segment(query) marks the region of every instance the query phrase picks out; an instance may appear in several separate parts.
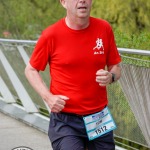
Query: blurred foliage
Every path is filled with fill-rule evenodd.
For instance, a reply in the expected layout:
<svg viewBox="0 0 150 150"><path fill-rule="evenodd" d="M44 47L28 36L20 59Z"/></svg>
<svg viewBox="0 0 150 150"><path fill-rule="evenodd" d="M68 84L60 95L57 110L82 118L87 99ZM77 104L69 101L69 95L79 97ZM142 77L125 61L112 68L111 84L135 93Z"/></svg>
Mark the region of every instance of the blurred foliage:
<svg viewBox="0 0 150 150"><path fill-rule="evenodd" d="M109 21L114 28L116 31L116 29L123 32L133 33L133 34L138 32L146 30L150 31L150 1L148 0L125 0L127 1L121 0L104 0L98 1L95 0L93 5L93 9L92 13L93 15L98 17L103 18Z"/></svg>
<svg viewBox="0 0 150 150"><path fill-rule="evenodd" d="M18 0L0 0L0 21L1 19L0 28L0 37L5 37L21 39L37 39L39 36L42 30L59 19L65 16L65 12L64 8L60 5L59 0L44 0L44 2L41 0L24 0L26 1ZM123 32L125 35L124 37L132 41L135 39L132 35L138 36L141 32L149 34L150 28L150 0L125 0L127 1L121 0L93 0L93 5L91 13L92 16L105 19L111 24L117 36L123 36ZM123 43L119 37L119 45L124 46L122 47L127 47L131 46L131 42ZM150 37L150 35L146 35L146 39ZM124 44L130 44L125 46ZM148 48L143 48L146 49Z"/></svg>
<svg viewBox="0 0 150 150"><path fill-rule="evenodd" d="M115 37L117 44L118 47L131 48L136 49L140 49L138 48L148 50L150 49L150 32L141 32L137 34L130 34L121 32L116 30L115 33Z"/></svg>
<svg viewBox="0 0 150 150"><path fill-rule="evenodd" d="M59 3L59 1L53 0L44 0L44 2L41 0L24 0L26 1L18 0L0 0L0 20L2 20L0 26L0 37L1 37L5 36L3 31L7 31L10 32L12 37L18 39L22 38L27 39L37 39L42 30L48 26L49 25L55 22L63 16L65 15L65 11Z"/></svg>

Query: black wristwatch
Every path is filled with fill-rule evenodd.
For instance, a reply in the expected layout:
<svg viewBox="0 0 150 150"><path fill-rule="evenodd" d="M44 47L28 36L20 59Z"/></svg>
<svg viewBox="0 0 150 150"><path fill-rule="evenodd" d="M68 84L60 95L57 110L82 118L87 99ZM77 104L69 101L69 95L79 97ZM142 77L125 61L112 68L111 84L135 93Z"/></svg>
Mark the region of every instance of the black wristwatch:
<svg viewBox="0 0 150 150"><path fill-rule="evenodd" d="M112 74L112 82L111 83L115 82L116 80L116 75L114 73L110 73Z"/></svg>

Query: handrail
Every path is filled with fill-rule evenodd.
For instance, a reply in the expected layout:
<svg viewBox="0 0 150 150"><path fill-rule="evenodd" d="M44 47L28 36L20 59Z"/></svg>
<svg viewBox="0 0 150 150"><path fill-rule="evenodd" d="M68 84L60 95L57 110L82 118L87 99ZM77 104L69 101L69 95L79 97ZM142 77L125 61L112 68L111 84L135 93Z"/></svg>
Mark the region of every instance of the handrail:
<svg viewBox="0 0 150 150"><path fill-rule="evenodd" d="M0 42L4 42L8 43L7 42L12 43L16 44L14 43L19 44L36 44L37 41L33 40L23 40L9 39L4 39L0 38Z"/></svg>
<svg viewBox="0 0 150 150"><path fill-rule="evenodd" d="M122 48L118 48L118 51L121 53L131 54L135 54L147 56L150 56L150 50L144 50L134 49Z"/></svg>
<svg viewBox="0 0 150 150"><path fill-rule="evenodd" d="M136 49L122 48L118 48L118 50L120 53L133 54L138 54L146 56L150 56L150 50L144 50ZM6 42L7 44L7 42L11 43L22 44L36 44L37 41L35 40L23 40L9 39L4 39L0 38L0 42Z"/></svg>

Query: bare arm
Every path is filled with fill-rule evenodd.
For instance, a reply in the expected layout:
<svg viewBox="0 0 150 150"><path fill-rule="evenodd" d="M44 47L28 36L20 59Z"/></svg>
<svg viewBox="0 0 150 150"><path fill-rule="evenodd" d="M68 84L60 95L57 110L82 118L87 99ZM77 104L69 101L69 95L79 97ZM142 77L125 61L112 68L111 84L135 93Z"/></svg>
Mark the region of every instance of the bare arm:
<svg viewBox="0 0 150 150"><path fill-rule="evenodd" d="M120 78L121 74L121 69L119 64L115 64L117 65L108 66L108 71L106 70L101 69L96 72L96 82L98 82L100 86L105 86L111 83L112 83L112 74L110 73L114 73L115 75L115 81L116 81Z"/></svg>
<svg viewBox="0 0 150 150"><path fill-rule="evenodd" d="M64 108L66 103L65 100L68 100L69 98L65 96L61 95L53 95L49 90L43 81L39 73L39 71L34 68L29 64L28 64L25 69L25 73L26 77L31 85L35 90L46 102L50 108L52 112L59 112Z"/></svg>

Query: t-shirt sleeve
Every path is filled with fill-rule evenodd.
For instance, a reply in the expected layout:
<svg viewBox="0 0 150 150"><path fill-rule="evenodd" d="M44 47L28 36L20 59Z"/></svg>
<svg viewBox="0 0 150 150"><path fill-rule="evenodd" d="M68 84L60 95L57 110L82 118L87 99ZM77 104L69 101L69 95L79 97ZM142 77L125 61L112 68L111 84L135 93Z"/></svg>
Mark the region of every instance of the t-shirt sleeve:
<svg viewBox="0 0 150 150"><path fill-rule="evenodd" d="M50 61L50 57L51 45L50 39L47 38L43 35L41 35L35 47L31 56L30 61L29 61L32 67L38 70L44 71L48 62Z"/></svg>
<svg viewBox="0 0 150 150"><path fill-rule="evenodd" d="M107 66L109 66L117 64L121 62L121 58L117 48L114 36L114 34L111 27L110 26L109 34L108 38L109 36L109 46L107 58Z"/></svg>

